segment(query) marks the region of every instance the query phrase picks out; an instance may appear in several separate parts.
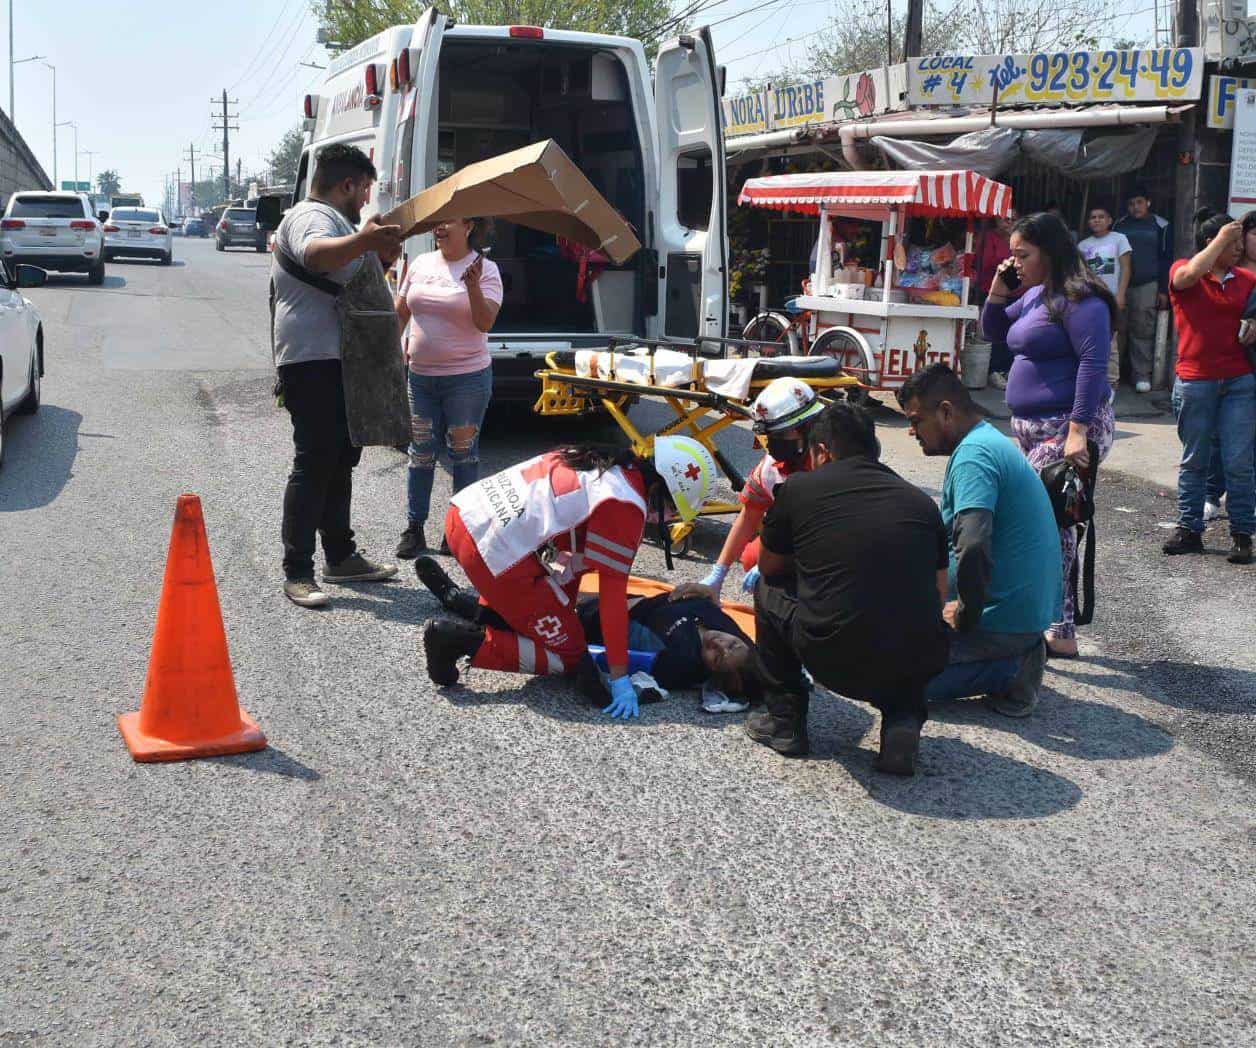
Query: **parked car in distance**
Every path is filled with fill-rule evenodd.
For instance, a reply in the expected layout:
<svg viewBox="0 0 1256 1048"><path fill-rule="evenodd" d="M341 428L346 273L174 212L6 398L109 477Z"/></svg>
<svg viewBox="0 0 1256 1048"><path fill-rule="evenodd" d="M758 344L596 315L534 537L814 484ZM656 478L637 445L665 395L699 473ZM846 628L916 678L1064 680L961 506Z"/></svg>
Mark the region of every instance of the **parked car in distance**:
<svg viewBox="0 0 1256 1048"><path fill-rule="evenodd" d="M90 201L82 194L35 191L21 191L11 195L0 224L0 256L10 269L19 264L31 264L47 270L87 273L90 284L103 284L105 272L104 237L100 222L92 213Z"/></svg>
<svg viewBox="0 0 1256 1048"><path fill-rule="evenodd" d="M44 372L43 337L41 318L35 306L21 293L22 289L42 286L46 281L48 272L32 264L0 264L0 468L4 459L4 421L11 413L31 414L39 410L41 394L41 382Z"/></svg>
<svg viewBox="0 0 1256 1048"><path fill-rule="evenodd" d="M251 208L230 207L225 210L215 230L217 250L222 251L231 246L245 246L252 247L258 252L265 252L267 248L266 232L259 227L256 220L256 210Z"/></svg>
<svg viewBox="0 0 1256 1048"><path fill-rule="evenodd" d="M183 220L174 220L169 223L170 232L172 236L184 236L183 224Z"/></svg>
<svg viewBox="0 0 1256 1048"><path fill-rule="evenodd" d="M170 265L173 255L173 248L171 231L160 210L155 208L115 207L110 213L104 228L105 238L105 259L110 260L117 257L156 258L164 265Z"/></svg>
<svg viewBox="0 0 1256 1048"><path fill-rule="evenodd" d="M184 237L205 237L209 235L204 220L199 217L186 218L183 224Z"/></svg>

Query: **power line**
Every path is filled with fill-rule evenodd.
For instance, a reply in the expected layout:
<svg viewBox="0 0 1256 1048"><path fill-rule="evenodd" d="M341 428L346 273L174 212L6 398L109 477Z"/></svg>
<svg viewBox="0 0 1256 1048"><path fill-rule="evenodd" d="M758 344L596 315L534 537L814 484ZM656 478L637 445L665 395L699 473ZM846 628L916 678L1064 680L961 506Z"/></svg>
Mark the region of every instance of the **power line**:
<svg viewBox="0 0 1256 1048"><path fill-rule="evenodd" d="M306 9L302 8L298 11L298 17L290 26L287 32L288 41L282 52L277 59L271 58L271 67L270 72L254 96L245 103L245 108L251 107L269 88L276 73L284 67L292 47L299 39L294 33L307 14Z"/></svg>
<svg viewBox="0 0 1256 1048"><path fill-rule="evenodd" d="M233 91L248 76L282 20L286 15L293 0L285 0L274 22L242 73L227 91Z"/></svg>

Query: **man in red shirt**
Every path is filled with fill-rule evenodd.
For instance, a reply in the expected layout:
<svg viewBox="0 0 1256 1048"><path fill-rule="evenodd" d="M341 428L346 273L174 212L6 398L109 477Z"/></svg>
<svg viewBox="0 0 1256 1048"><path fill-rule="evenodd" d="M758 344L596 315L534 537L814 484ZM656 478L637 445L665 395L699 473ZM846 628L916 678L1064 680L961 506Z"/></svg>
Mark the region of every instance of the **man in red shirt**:
<svg viewBox="0 0 1256 1048"><path fill-rule="evenodd" d="M1191 259L1175 261L1170 271L1170 295L1178 333L1178 359L1172 400L1183 450L1178 483L1179 521L1173 536L1162 547L1168 555L1202 552L1203 514L1211 444L1214 433L1219 434L1233 544L1227 560L1242 565L1252 561L1252 536L1256 528L1256 482L1254 478L1253 447L1256 436L1256 378L1239 335L1243 314L1256 285L1256 276L1236 266L1242 254L1242 226L1225 215L1212 215L1201 222L1196 233L1197 252ZM1256 342L1256 333L1244 341Z"/></svg>

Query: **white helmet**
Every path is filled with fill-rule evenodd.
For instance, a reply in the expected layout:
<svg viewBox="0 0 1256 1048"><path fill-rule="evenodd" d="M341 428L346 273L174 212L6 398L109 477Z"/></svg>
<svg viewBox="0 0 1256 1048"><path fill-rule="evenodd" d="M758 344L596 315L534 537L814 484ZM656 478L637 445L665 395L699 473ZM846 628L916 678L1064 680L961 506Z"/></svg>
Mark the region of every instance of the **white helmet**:
<svg viewBox="0 0 1256 1048"><path fill-rule="evenodd" d="M792 428L822 412L824 406L813 389L804 382L796 378L782 377L770 382L753 402L754 428L757 433L771 433Z"/></svg>
<svg viewBox="0 0 1256 1048"><path fill-rule="evenodd" d="M698 515L715 480L716 465L708 449L697 440L686 436L661 436L654 439L654 466L663 479L682 520L691 521Z"/></svg>

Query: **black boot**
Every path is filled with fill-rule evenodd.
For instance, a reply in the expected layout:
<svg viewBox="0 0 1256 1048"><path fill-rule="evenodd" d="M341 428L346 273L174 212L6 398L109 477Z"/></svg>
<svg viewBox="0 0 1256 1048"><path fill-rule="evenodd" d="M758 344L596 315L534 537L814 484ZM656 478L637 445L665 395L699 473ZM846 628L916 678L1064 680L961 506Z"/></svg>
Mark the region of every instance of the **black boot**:
<svg viewBox="0 0 1256 1048"><path fill-rule="evenodd" d="M1204 549L1201 535L1179 525L1171 537L1162 545L1162 552L1167 555L1177 555L1202 553Z"/></svg>
<svg viewBox="0 0 1256 1048"><path fill-rule="evenodd" d="M915 774L915 766L923 723L916 717L908 715L888 719L883 715L880 734L880 752L874 763L876 770L888 774L910 777Z"/></svg>
<svg viewBox="0 0 1256 1048"><path fill-rule="evenodd" d="M440 685L455 685L459 679L458 659L474 656L484 641L485 633L482 627L468 625L456 620L443 618L427 621L423 627L423 643L429 679Z"/></svg>
<svg viewBox="0 0 1256 1048"><path fill-rule="evenodd" d="M413 559L427 549L422 525L410 523L401 536L395 555L399 559Z"/></svg>
<svg viewBox="0 0 1256 1048"><path fill-rule="evenodd" d="M745 734L754 741L770 747L785 756L806 756L809 751L809 741L807 733L807 721L810 695L782 692L768 692L765 696L766 711L747 718L744 727Z"/></svg>
<svg viewBox="0 0 1256 1048"><path fill-rule="evenodd" d="M416 574L421 582L440 602L445 609L473 622L479 622L481 607L476 593L459 588L440 565L428 555L416 558L415 565Z"/></svg>
<svg viewBox="0 0 1256 1048"><path fill-rule="evenodd" d="M1253 552L1252 535L1232 534L1233 544L1227 558L1228 562L1235 564L1250 564L1253 559Z"/></svg>

